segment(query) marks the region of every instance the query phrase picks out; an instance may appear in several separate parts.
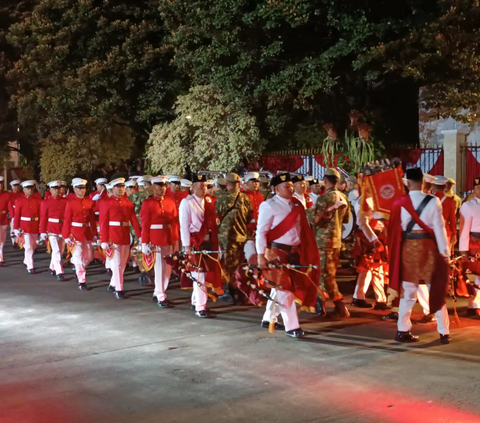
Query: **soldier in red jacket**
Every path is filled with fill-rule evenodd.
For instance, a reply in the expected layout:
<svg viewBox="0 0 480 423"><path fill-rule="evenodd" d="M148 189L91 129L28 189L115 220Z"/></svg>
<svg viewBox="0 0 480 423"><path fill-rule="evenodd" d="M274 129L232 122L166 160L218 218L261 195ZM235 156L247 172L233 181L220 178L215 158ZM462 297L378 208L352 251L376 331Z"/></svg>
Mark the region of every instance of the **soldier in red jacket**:
<svg viewBox="0 0 480 423"><path fill-rule="evenodd" d="M13 231L15 212L15 203L17 199L25 196L21 188L21 180L14 180L10 182L10 184L12 190L9 194L9 204L8 206L11 219L10 225L11 231L10 230L11 237L11 241L14 249L20 248L16 242L16 238Z"/></svg>
<svg viewBox="0 0 480 423"><path fill-rule="evenodd" d="M124 196L125 192L125 178L119 178L110 182L113 194L101 207L100 220L101 246L108 255L111 250L114 256L110 258L110 263L112 274L109 290L115 293L117 299L125 299L123 290L124 280L124 270L130 255L130 225L131 223L138 238L141 238L141 230L135 212L133 203Z"/></svg>
<svg viewBox="0 0 480 423"><path fill-rule="evenodd" d="M248 239L245 245L244 250L246 259L250 262L251 259L256 257L255 239L259 208L261 203L264 201L264 196L259 191L260 184L259 181L260 175L256 172L250 172L244 176L245 186L244 192L250 199L253 209L253 216L251 222L247 226L247 231Z"/></svg>
<svg viewBox="0 0 480 423"><path fill-rule="evenodd" d="M97 234L93 209L94 205L93 201L86 196L86 191L87 181L80 178L74 178L72 181L72 186L75 194L67 202L62 232L63 237L72 252L71 262L75 267L76 275L78 282L78 289L83 290L88 290L86 283L86 268L91 261L93 257L91 244Z"/></svg>
<svg viewBox="0 0 480 423"><path fill-rule="evenodd" d="M3 267L3 251L6 240L8 220L8 215L7 217L8 212L9 200L10 196L8 192L4 191L4 178L0 175L0 267Z"/></svg>
<svg viewBox="0 0 480 423"><path fill-rule="evenodd" d="M172 222L178 221L178 212L175 203L171 198L165 197L167 178L163 176L155 177L150 180L153 197L145 200L142 205L140 213L142 228L142 250L143 254L148 255L155 253L155 262L154 266L155 280L155 288L154 295L159 307L166 308L172 307L171 303L167 300L166 292L169 282L171 274L171 268L165 261L163 257L172 253L173 243Z"/></svg>
<svg viewBox="0 0 480 423"><path fill-rule="evenodd" d="M184 192L180 191L181 182L180 181L180 177L175 175L170 175L170 177L167 176L169 185L164 196L167 198L171 198L175 203L177 212L177 216L178 215L179 207L181 202L185 196ZM178 219L178 216L172 223L172 239L173 251L180 251L180 227Z"/></svg>
<svg viewBox="0 0 480 423"><path fill-rule="evenodd" d="M39 223L41 202L34 196L34 192L36 181L32 180L24 181L21 185L24 191L24 196L17 199L15 203L14 233L17 238L23 233L24 237L24 242L25 256L24 263L27 267L28 273L32 274L35 273L33 258L33 254L36 249L39 231Z"/></svg>
<svg viewBox="0 0 480 423"><path fill-rule="evenodd" d="M46 241L48 237L51 250L51 256L50 269L52 275L56 274L58 281L64 281L64 272L62 260L62 255L65 248L65 242L62 236L62 230L67 200L61 197L60 193L61 181L52 181L48 183L51 198L44 200L41 204L40 229L40 241Z"/></svg>
<svg viewBox="0 0 480 423"><path fill-rule="evenodd" d="M457 242L457 230L456 207L454 199L446 196L444 192L446 183L449 181L445 176L437 176L433 183L432 192L437 198L439 198L442 205L443 215L445 222L445 226L447 234L447 239L451 248L451 253L453 254L455 245Z"/></svg>

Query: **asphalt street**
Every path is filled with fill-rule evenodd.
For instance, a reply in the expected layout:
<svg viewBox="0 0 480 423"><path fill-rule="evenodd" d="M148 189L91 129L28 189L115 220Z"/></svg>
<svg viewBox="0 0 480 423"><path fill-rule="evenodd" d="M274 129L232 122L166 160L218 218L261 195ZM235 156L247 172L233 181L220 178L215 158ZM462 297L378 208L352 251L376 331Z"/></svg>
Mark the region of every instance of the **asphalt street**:
<svg viewBox="0 0 480 423"><path fill-rule="evenodd" d="M440 345L435 324L414 325L413 332L422 338L415 346L395 343L396 324L380 319L385 312L350 308L352 318L345 321L328 321L302 312L301 323L308 336L302 340L290 339L278 330L273 335L259 326L263 310L252 307L233 307L223 303L210 304L216 318L198 319L190 309L189 292L181 290L178 283L171 283L168 296L177 306L173 309L160 309L151 300L153 287L140 287L132 270L126 272L126 300L118 300L106 291L109 278L100 265L90 266L87 274L88 292L78 291L71 269L66 270L67 280L58 283L48 270L49 255L42 251L35 255L35 266L41 273L29 276L22 263L22 252L14 251L9 245L6 249L5 267L0 269L0 423L74 423L239 422L362 422L480 422L480 321L461 317L461 328L452 323L453 342L449 345ZM344 281L340 289L351 294L354 283ZM459 302L459 315L465 312L465 299ZM413 318L421 318L421 310L417 304Z"/></svg>

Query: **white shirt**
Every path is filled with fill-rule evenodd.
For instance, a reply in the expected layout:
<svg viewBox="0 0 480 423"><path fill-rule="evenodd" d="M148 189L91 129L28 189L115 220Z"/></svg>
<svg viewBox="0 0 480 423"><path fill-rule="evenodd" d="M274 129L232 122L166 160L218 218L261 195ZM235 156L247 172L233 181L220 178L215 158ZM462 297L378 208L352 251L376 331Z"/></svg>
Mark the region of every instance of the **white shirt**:
<svg viewBox="0 0 480 423"><path fill-rule="evenodd" d="M444 256L450 256L450 249L448 245L442 206L438 198L434 196L434 199L429 202L420 215L420 219L429 227L434 230L436 240L439 252ZM427 195L418 190L408 192L412 201L414 209L416 210ZM405 231L412 218L410 214L402 207L401 212L401 221L402 229ZM423 229L415 223L412 230L419 231Z"/></svg>
<svg viewBox="0 0 480 423"><path fill-rule="evenodd" d="M304 196L295 192L293 195L301 202L305 209L306 209L306 200Z"/></svg>
<svg viewBox="0 0 480 423"><path fill-rule="evenodd" d="M314 194L316 193L311 192L309 195L313 202L313 205L315 205L319 196L320 195Z"/></svg>
<svg viewBox="0 0 480 423"><path fill-rule="evenodd" d="M180 234L183 247L186 247L190 246L190 234L193 233L199 232L203 224L204 218L204 213L205 200L200 198L195 195L190 195L181 201L179 210Z"/></svg>
<svg viewBox="0 0 480 423"><path fill-rule="evenodd" d="M380 214L373 212L374 207L374 203L372 198L368 198L365 200L369 207L368 212L360 212L361 202L361 195L357 200L354 205L355 214L357 218L357 224L362 231L366 237L371 243L375 242L378 238L373 230L383 230L384 226L383 222L378 219L382 219ZM371 228L370 221L373 219L377 219L375 227Z"/></svg>
<svg viewBox="0 0 480 423"><path fill-rule="evenodd" d="M460 213L463 218L461 222L463 221L460 230L460 236L459 247L460 251L469 251L469 247L470 235L471 232L480 232L480 199L474 196L470 201L466 202L461 206Z"/></svg>
<svg viewBox="0 0 480 423"><path fill-rule="evenodd" d="M264 254L267 247L267 233L283 221L286 216L292 211L292 207L289 201L277 195L276 196L261 203L259 210L256 237L256 249L258 254ZM295 246L300 244L300 225L298 220L295 225L281 237L272 241L291 246Z"/></svg>

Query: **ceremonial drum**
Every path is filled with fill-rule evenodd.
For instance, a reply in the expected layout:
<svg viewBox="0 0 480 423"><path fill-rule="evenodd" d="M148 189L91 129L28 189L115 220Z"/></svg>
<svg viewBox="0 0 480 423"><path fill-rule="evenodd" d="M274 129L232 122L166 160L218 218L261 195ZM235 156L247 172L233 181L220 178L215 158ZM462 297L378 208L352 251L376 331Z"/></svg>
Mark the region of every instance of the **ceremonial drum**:
<svg viewBox="0 0 480 423"><path fill-rule="evenodd" d="M354 226L354 222L355 216L354 218L354 213L351 213L351 215L349 221L343 225L342 240L345 240L353 235Z"/></svg>

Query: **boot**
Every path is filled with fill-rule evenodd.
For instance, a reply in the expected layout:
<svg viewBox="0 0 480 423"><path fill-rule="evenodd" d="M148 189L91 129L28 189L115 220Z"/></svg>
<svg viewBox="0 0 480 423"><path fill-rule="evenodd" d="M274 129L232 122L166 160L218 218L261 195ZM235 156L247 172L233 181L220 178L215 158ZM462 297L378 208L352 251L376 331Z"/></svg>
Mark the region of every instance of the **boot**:
<svg viewBox="0 0 480 423"><path fill-rule="evenodd" d="M315 313L316 311L317 316L325 316L326 314L325 305L321 297L319 296L318 295L315 309Z"/></svg>
<svg viewBox="0 0 480 423"><path fill-rule="evenodd" d="M348 310L343 301L344 300L336 300L338 301L334 301L335 307L333 314L342 318L349 318L350 316L350 314Z"/></svg>

